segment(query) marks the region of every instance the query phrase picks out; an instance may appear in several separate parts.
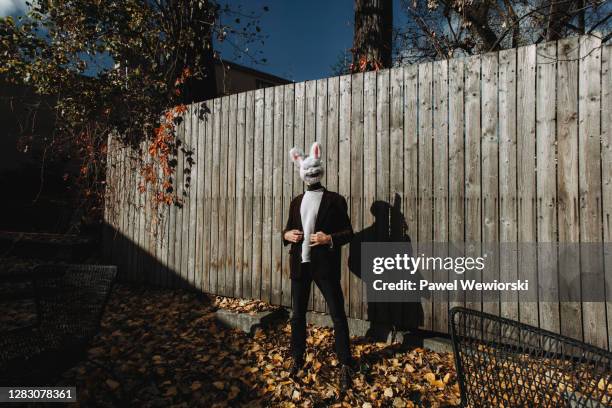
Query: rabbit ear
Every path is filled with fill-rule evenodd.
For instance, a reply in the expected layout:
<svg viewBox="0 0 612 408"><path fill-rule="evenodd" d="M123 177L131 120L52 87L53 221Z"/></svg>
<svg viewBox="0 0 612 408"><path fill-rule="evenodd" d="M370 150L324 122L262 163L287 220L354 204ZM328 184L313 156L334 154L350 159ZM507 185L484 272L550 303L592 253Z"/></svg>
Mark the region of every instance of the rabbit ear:
<svg viewBox="0 0 612 408"><path fill-rule="evenodd" d="M310 156L315 158L316 159L320 159L321 155L321 146L318 142L314 142L311 147L310 152Z"/></svg>
<svg viewBox="0 0 612 408"><path fill-rule="evenodd" d="M297 147L293 147L290 151L289 154L292 161L297 164L300 164L303 159L304 155L303 151Z"/></svg>

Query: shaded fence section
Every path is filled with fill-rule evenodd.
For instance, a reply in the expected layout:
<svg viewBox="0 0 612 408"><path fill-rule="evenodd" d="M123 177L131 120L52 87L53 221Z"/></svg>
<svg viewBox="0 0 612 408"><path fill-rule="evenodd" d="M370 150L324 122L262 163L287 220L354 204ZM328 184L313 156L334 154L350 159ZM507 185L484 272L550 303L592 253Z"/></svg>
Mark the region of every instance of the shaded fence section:
<svg viewBox="0 0 612 408"><path fill-rule="evenodd" d="M611 46L602 47L594 36L563 40L466 58L435 62L279 86L224 97L190 106L177 132L182 143L178 158L175 187L185 203L164 209L162 221L157 221L148 205L152 192L139 193L141 157L137 149L122 147L112 140L109 149L106 252L112 263L118 264L122 278L168 286L187 284L207 293L261 299L283 305L290 305L288 255L279 238L291 198L303 191L303 184L288 157L290 146L308 147L315 139L322 144L326 167L325 186L346 196L357 240L344 250L342 281L348 313L353 317L374 319L376 314L424 328L446 332L448 308L455 305L442 295L422 301L420 305L368 305L360 275L355 260L361 241L399 240L453 242L612 242ZM508 295L498 303L470 302L465 306L518 320L608 348L612 338L612 254L598 259L574 259L576 279L586 270L602 270L601 281L609 302L521 302L518 296ZM523 278L539 283L541 290L555 290L558 276L541 272L555 267L559 259L548 255L534 259L505 259L499 267L501 279ZM325 311L325 303L317 289L310 300L313 310Z"/></svg>

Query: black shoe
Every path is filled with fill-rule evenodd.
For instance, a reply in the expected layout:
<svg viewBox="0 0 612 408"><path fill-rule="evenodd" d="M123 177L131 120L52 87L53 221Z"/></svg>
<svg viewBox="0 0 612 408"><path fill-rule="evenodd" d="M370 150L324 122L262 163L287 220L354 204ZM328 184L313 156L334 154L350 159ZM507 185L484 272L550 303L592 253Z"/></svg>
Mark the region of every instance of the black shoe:
<svg viewBox="0 0 612 408"><path fill-rule="evenodd" d="M352 380L353 372L352 368L348 365L344 364L341 367L340 372L340 376L339 380L340 390L343 393L351 389L352 387Z"/></svg>
<svg viewBox="0 0 612 408"><path fill-rule="evenodd" d="M297 359L293 359L293 361L290 368L290 377L295 379L296 377L297 379L298 374L302 369L304 365L304 361L302 360Z"/></svg>

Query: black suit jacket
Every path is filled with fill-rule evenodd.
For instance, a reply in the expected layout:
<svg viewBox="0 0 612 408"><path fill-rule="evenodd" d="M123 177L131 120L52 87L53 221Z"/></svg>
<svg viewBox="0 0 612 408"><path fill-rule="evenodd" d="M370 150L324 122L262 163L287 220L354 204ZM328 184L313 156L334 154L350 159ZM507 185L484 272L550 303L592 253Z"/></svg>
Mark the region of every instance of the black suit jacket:
<svg viewBox="0 0 612 408"><path fill-rule="evenodd" d="M324 189L323 195L315 222L315 232L321 231L332 236L333 247L326 245L311 247L311 264L313 276L322 279L340 279L341 273L341 246L345 245L352 239L353 233L346 201L340 194ZM303 230L300 211L302 200L304 194L300 194L291 201L289 215L282 237L284 246L291 244L290 251L290 278L295 279L301 278L301 261L302 245L309 245L309 237L305 237L301 242L291 243L284 239L285 232L294 229Z"/></svg>

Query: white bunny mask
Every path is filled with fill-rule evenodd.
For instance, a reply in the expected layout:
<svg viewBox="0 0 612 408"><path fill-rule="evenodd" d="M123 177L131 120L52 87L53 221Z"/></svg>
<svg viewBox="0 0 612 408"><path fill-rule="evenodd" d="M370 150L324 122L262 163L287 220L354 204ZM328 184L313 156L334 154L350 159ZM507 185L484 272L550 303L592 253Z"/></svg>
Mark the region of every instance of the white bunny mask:
<svg viewBox="0 0 612 408"><path fill-rule="evenodd" d="M321 146L318 142L314 142L311 147L309 156L305 157L303 152L300 148L293 147L289 153L292 161L299 167L300 177L306 184L311 185L320 182L324 174L324 169L321 160Z"/></svg>

